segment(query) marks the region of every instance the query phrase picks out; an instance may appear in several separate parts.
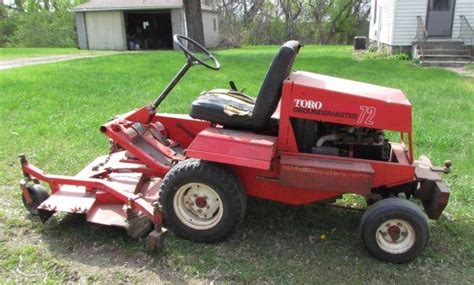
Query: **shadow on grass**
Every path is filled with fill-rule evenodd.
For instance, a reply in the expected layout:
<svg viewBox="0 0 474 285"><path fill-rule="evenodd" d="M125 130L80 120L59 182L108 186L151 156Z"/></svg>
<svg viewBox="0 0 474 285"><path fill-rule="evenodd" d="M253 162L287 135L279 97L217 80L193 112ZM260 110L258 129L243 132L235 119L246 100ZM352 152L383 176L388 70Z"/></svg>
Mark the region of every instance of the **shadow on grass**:
<svg viewBox="0 0 474 285"><path fill-rule="evenodd" d="M65 259L97 267L125 267L139 271L145 269L153 271L164 280L173 280L173 276L165 276L171 272L177 272L178 276L187 275L214 280L245 282L265 281L274 282L291 281L295 282L330 281L340 281L381 282L402 276L411 281L436 279L443 281L451 274L443 274L443 268L447 265L457 265L467 257L441 250L443 255L439 256L438 248L430 248L413 263L406 265L396 265L379 262L368 255L359 242L358 227L362 212L323 206L292 207L270 202L250 199L245 221L227 241L215 244L201 244L182 239L171 232L167 237L164 250L159 253L147 253L144 249L142 240L129 238L123 229L94 225L86 222L82 216L68 215L61 219L52 218L43 231L43 237L51 252ZM434 245L443 247L443 243L454 238L439 232L444 230L436 226Z"/></svg>

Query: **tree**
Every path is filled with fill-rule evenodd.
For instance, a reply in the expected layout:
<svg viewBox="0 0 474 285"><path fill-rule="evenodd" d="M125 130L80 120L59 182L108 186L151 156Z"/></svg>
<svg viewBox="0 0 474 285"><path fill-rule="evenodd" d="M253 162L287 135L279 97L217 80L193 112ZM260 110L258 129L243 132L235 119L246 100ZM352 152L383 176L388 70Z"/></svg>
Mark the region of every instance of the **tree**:
<svg viewBox="0 0 474 285"><path fill-rule="evenodd" d="M352 39L364 21L365 22L370 11L369 7L369 0L335 0L333 4L332 9L329 14L330 18L330 24L327 42L333 41L334 37L339 34L341 38L335 41L346 43Z"/></svg>
<svg viewBox="0 0 474 285"><path fill-rule="evenodd" d="M288 40L295 39L297 35L296 34L296 21L300 15L302 11L304 0L279 0L279 4L283 15L286 28L286 39Z"/></svg>
<svg viewBox="0 0 474 285"><path fill-rule="evenodd" d="M242 15L243 24L244 28L248 28L248 27L262 8L263 5L265 1L263 0L253 0L249 1L245 0L241 1L243 8L243 17Z"/></svg>
<svg viewBox="0 0 474 285"><path fill-rule="evenodd" d="M184 7L186 20L187 35L199 43L205 45L203 25L202 17L201 2L200 0L183 0Z"/></svg>
<svg viewBox="0 0 474 285"><path fill-rule="evenodd" d="M221 45L229 47L240 47L244 38L246 31L250 30L252 26L256 24L256 18L262 13L262 9L266 1L264 0L221 0L216 3L217 10L220 12L220 19L219 32L222 38Z"/></svg>
<svg viewBox="0 0 474 285"><path fill-rule="evenodd" d="M23 47L71 47L76 46L76 33L74 27L74 16L69 9L73 6L84 2L85 0L12 0L7 1L3 0L0 7L0 46Z"/></svg>
<svg viewBox="0 0 474 285"><path fill-rule="evenodd" d="M316 43L323 44L327 42L326 24L327 20L327 16L330 9L334 4L334 0L308 0L309 12L313 22L314 22L314 36Z"/></svg>
<svg viewBox="0 0 474 285"><path fill-rule="evenodd" d="M220 13L220 28L221 44L225 46L239 46L243 43L250 44L279 44L288 39L296 39L306 43L318 43L322 44L339 43L347 43L352 40L354 35L361 33L368 26L367 18L369 10L370 0L222 0L218 2L217 9Z"/></svg>
<svg viewBox="0 0 474 285"><path fill-rule="evenodd" d="M5 13L4 8L5 10L4 5L4 0L0 0L0 19L4 17L5 17Z"/></svg>

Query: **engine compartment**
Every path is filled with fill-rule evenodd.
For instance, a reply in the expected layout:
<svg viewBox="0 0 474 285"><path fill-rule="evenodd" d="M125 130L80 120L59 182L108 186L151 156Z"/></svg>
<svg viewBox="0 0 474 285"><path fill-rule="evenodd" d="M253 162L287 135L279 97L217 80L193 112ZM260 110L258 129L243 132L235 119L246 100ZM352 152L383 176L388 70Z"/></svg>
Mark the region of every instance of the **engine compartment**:
<svg viewBox="0 0 474 285"><path fill-rule="evenodd" d="M299 152L336 156L375 160L382 161L388 161L390 158L390 144L388 139L386 139L383 130L370 128L332 123L295 118L292 118L292 126L294 130Z"/></svg>

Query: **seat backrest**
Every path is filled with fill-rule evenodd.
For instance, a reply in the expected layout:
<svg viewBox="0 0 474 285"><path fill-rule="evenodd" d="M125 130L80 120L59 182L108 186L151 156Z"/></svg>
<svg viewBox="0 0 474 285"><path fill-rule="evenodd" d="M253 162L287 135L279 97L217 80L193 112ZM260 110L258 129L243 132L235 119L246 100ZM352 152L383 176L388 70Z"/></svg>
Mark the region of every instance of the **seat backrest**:
<svg viewBox="0 0 474 285"><path fill-rule="evenodd" d="M262 85L257 98L253 112L252 119L252 128L256 131L263 131L269 124L271 116L275 111L278 105L281 95L283 81L288 77L291 71L293 63L301 45L298 41L288 41L281 47L273 59Z"/></svg>

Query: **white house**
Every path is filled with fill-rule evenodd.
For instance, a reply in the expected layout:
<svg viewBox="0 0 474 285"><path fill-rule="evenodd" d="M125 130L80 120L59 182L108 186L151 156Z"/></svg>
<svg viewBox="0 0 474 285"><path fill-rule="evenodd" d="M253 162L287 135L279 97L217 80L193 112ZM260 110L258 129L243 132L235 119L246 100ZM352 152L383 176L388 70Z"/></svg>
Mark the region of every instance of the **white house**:
<svg viewBox="0 0 474 285"><path fill-rule="evenodd" d="M474 0L371 0L371 6L369 38L371 42L375 42L380 46L387 46L391 53L416 51L420 49L415 45L420 42L429 42L426 47L437 45L439 48L440 42L451 42L447 45L454 46L468 46L472 47L473 43L474 11Z"/></svg>
<svg viewBox="0 0 474 285"><path fill-rule="evenodd" d="M90 0L89 2L76 6L72 10L75 14L77 36L78 34L78 46L82 49L117 50L138 49L169 49L176 48L172 39L174 33L187 34L183 4L183 0ZM214 47L218 45L218 15L214 8L214 0L202 0L202 13L205 42L206 47Z"/></svg>

